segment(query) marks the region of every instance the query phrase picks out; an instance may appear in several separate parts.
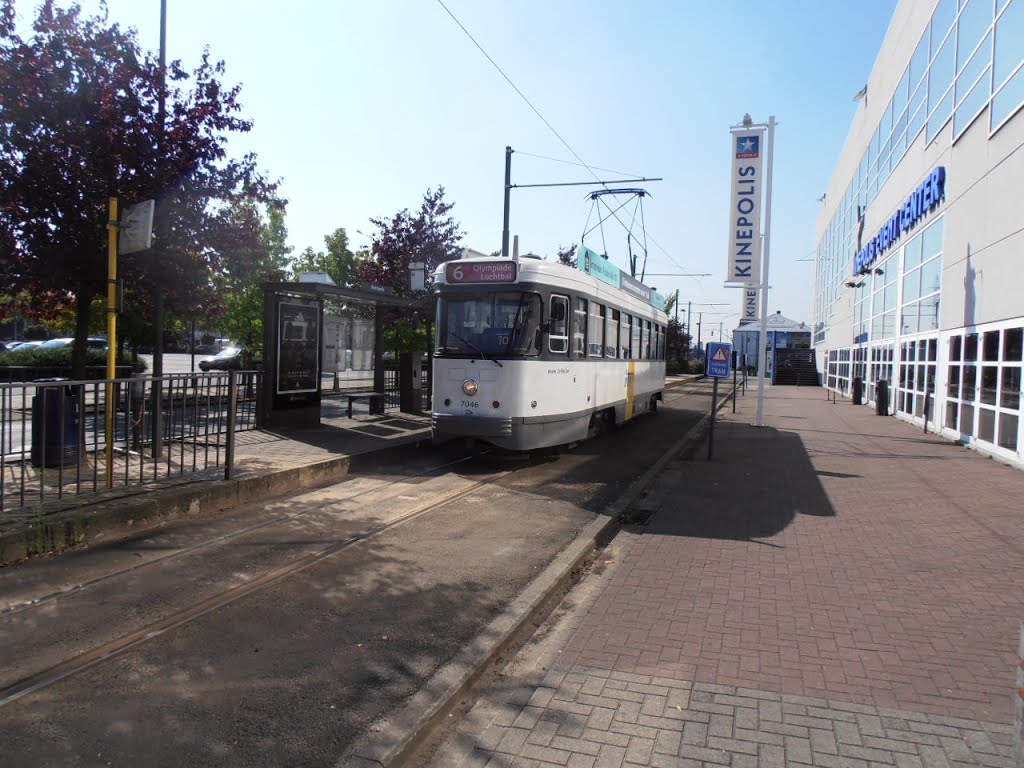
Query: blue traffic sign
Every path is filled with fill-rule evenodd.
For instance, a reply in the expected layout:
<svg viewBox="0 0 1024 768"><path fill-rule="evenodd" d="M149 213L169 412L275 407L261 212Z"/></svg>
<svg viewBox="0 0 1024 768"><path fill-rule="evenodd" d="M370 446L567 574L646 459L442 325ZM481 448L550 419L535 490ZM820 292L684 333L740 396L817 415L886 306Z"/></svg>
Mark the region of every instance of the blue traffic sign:
<svg viewBox="0 0 1024 768"><path fill-rule="evenodd" d="M714 378L728 378L731 374L731 344L710 342L707 347L707 376Z"/></svg>

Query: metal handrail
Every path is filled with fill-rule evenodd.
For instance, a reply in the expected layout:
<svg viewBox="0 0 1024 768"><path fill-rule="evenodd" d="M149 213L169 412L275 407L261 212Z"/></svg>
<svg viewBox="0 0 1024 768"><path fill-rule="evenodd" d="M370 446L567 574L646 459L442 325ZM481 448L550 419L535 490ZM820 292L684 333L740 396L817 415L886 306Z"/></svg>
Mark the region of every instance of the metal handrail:
<svg viewBox="0 0 1024 768"><path fill-rule="evenodd" d="M106 446L111 441L112 486L125 488L170 478L185 478L221 467L229 459L235 432L255 429L262 372L255 371L168 374L161 377L142 375L119 379L58 380L0 384L0 513L32 507L45 513L87 493L100 492L108 488ZM114 417L109 435L104 417L108 390L114 399Z"/></svg>

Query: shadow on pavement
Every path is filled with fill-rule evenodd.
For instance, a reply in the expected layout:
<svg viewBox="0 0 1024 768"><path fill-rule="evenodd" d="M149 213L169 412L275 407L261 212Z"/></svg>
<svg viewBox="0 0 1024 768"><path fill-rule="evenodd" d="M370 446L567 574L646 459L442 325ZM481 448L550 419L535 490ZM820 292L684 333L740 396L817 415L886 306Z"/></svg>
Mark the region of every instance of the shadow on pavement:
<svg viewBox="0 0 1024 768"><path fill-rule="evenodd" d="M702 446L692 460L677 463L666 469L665 486L647 532L652 534L746 541L774 536L784 530L797 515L834 516L835 512L799 435L767 427L759 428L737 422L721 422L716 429L713 462L706 461L706 447ZM833 473L829 476L857 477Z"/></svg>

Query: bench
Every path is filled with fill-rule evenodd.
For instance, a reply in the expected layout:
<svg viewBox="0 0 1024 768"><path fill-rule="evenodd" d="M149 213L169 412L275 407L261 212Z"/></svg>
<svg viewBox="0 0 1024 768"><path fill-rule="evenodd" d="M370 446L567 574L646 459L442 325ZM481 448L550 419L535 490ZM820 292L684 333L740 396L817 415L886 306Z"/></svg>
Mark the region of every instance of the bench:
<svg viewBox="0 0 1024 768"><path fill-rule="evenodd" d="M368 401L370 408L370 413L384 413L384 403L385 393L370 391L363 392L351 392L345 393L347 400L347 414L348 418L352 419L352 409L354 400L364 400ZM375 409L375 405L379 406Z"/></svg>

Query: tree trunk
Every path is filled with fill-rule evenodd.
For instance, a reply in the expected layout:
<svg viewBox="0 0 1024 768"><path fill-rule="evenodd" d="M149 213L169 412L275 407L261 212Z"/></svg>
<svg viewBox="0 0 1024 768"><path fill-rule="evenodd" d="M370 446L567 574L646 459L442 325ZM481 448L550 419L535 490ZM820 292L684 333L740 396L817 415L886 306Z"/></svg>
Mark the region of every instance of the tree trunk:
<svg viewBox="0 0 1024 768"><path fill-rule="evenodd" d="M90 313L93 296L93 291L85 286L80 286L76 296L76 313L75 336L71 356L72 377L78 381L86 378L86 361L87 339L89 332Z"/></svg>

